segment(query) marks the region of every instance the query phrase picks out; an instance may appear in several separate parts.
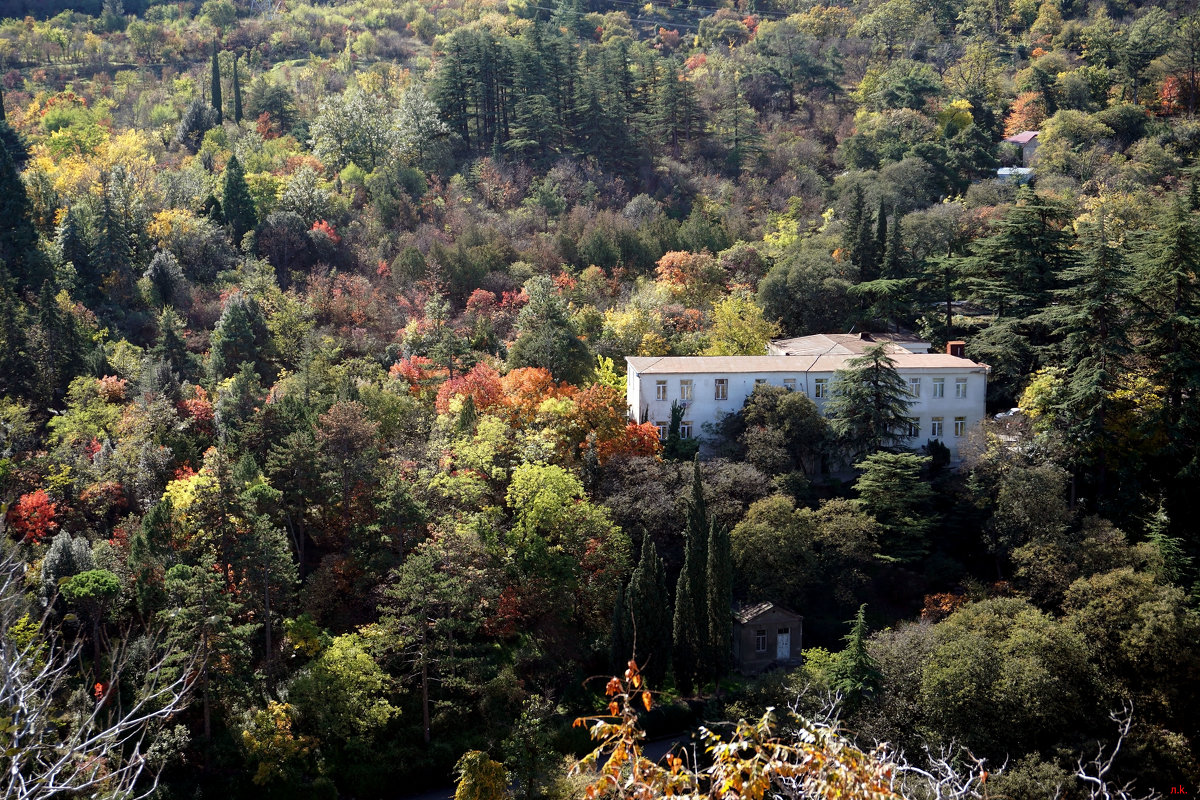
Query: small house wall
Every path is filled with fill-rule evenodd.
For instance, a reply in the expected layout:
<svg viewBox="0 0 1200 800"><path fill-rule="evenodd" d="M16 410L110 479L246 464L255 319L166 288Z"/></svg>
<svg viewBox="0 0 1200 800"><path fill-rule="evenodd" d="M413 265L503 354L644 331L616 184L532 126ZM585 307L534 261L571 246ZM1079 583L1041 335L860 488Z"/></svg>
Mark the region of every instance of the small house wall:
<svg viewBox="0 0 1200 800"><path fill-rule="evenodd" d="M767 611L747 623L735 622L734 639L734 660L736 669L743 674L754 674L762 671L777 661L778 628L783 627L790 627L790 657L788 661L794 663L799 662L803 646L803 617L776 608ZM766 629L766 651L760 653L755 650L756 630Z"/></svg>

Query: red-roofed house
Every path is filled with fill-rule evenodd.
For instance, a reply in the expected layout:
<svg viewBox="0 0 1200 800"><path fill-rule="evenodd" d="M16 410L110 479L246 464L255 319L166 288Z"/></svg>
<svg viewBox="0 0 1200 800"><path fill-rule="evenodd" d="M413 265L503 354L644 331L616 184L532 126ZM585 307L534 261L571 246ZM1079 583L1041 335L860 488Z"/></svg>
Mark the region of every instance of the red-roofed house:
<svg viewBox="0 0 1200 800"><path fill-rule="evenodd" d="M1007 137L1002 141L1019 146L1021 149L1023 165L1028 166L1030 165L1038 144L1039 131L1023 131L1012 136Z"/></svg>

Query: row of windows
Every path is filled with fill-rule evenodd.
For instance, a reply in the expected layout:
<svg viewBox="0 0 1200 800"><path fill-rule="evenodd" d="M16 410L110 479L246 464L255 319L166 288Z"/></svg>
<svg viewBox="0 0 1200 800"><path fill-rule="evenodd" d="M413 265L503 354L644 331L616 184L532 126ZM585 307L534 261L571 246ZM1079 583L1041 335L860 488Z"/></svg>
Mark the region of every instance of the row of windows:
<svg viewBox="0 0 1200 800"><path fill-rule="evenodd" d="M944 417L932 417L929 436L933 438L939 438L944 436ZM966 416L955 416L953 420L953 432L955 437L963 437L966 432ZM909 418L907 433L908 438L916 438L922 436L920 420L916 418Z"/></svg>
<svg viewBox="0 0 1200 800"><path fill-rule="evenodd" d="M680 424L680 439L691 439L693 432L693 422L684 420ZM665 441L668 435L669 427L669 423L664 421L656 421L655 426L657 430L660 441Z"/></svg>
<svg viewBox="0 0 1200 800"><path fill-rule="evenodd" d="M945 398L945 378L932 378L932 398ZM967 378L955 378L955 399L967 399ZM922 377L910 377L909 382L909 392L912 397L917 398L921 397L921 391Z"/></svg>
<svg viewBox="0 0 1200 800"><path fill-rule="evenodd" d="M728 399L728 378L716 378L714 382L714 400L723 401ZM694 399L694 382L690 379L681 379L680 383L679 400L689 402ZM829 378L815 378L813 384L813 397L819 399L828 397ZM664 380L655 380L655 400L668 401L668 382ZM932 398L945 398L945 378L932 378ZM967 399L967 378L955 378L955 399ZM909 391L911 396L917 398L921 396L922 377L909 378ZM795 391L797 387L796 378L784 378L783 387L790 391ZM755 379L755 385L768 383L766 378Z"/></svg>

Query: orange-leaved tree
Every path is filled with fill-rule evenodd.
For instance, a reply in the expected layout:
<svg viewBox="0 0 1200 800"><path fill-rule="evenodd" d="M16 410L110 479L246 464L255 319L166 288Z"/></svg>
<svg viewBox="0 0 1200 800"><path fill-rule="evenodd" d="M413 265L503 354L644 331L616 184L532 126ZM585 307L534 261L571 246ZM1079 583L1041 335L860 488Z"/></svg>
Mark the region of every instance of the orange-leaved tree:
<svg viewBox="0 0 1200 800"><path fill-rule="evenodd" d="M641 747L644 732L636 725L639 708L649 710L654 702L636 663L630 660L624 678L612 677L607 684L608 714L576 719L575 726L590 726L591 735L599 746L575 765L574 774L588 774L593 778L587 788L587 800L599 798L629 798L633 800L654 800L661 797L714 798L721 800L759 800L784 788L789 797L835 797L850 800L899 800L900 796L893 788L897 770L880 749L870 752L861 751L839 733L835 725L816 724L796 715L791 721L789 736L780 735L771 709L758 722L739 721L729 739L701 727L701 733L712 762L708 767L696 768L677 755L669 754L656 764L644 755Z"/></svg>

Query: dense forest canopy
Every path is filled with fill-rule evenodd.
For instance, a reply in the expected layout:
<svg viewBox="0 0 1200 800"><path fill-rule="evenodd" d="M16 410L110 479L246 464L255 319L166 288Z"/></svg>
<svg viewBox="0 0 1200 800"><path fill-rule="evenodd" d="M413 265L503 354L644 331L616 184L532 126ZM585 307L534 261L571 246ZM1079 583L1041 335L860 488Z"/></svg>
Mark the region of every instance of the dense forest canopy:
<svg viewBox="0 0 1200 800"><path fill-rule="evenodd" d="M718 791L718 776L745 775L750 751L776 753L738 796L821 794L1035 798L1136 797L1199 785L1200 592L1200 184L1200 16L1189 3L1109 0L895 0L543 1L0 0L0 664L0 761L5 797L391 797L456 781L461 797L574 798L609 793L626 777L643 796ZM626 409L626 356L760 355L771 338L851 331L904 332L988 365L988 423L963 435L960 464L936 438L914 453L896 447L909 396L882 348L837 374L827 417L803 393L762 385L736 412L690 436L678 409L665 435ZM736 673L732 610L768 601L804 615L804 663L756 677ZM700 724L742 748L699 749L699 764L631 767L641 729L685 739ZM609 707L593 732L611 757L567 768L596 743L571 720ZM803 715L758 723L768 706Z"/></svg>

